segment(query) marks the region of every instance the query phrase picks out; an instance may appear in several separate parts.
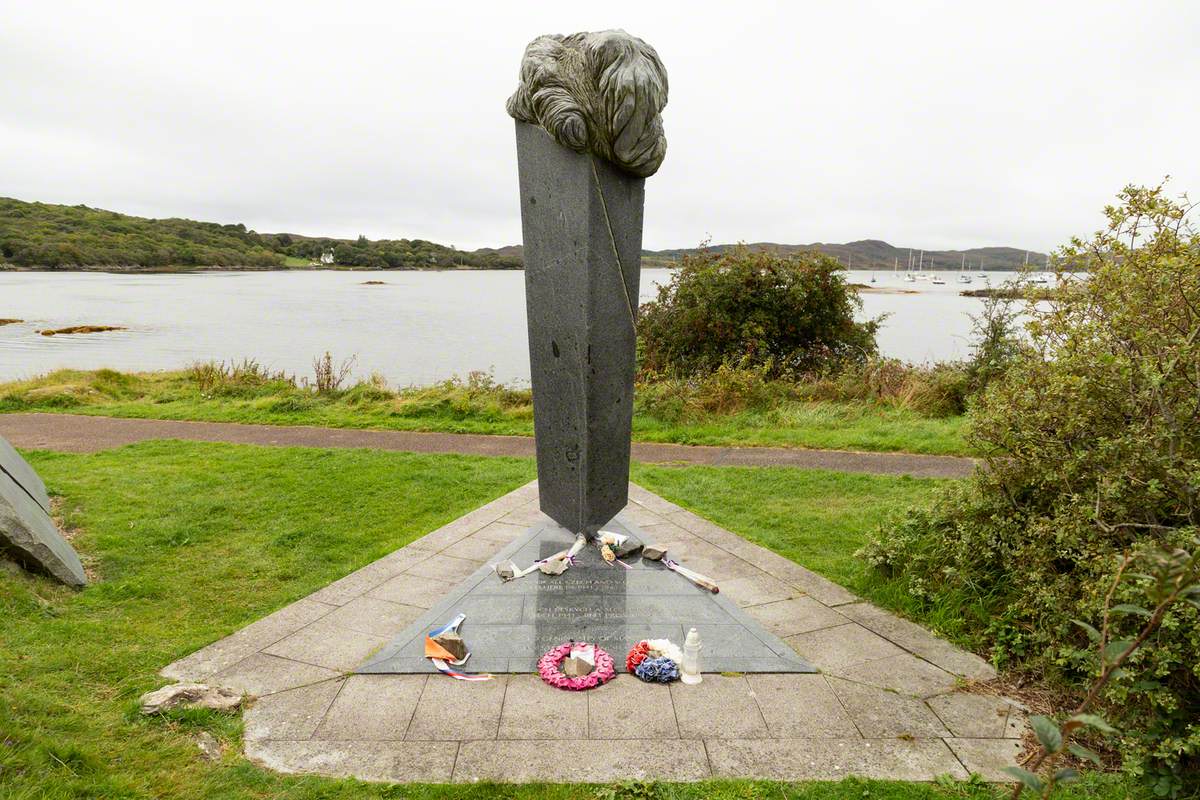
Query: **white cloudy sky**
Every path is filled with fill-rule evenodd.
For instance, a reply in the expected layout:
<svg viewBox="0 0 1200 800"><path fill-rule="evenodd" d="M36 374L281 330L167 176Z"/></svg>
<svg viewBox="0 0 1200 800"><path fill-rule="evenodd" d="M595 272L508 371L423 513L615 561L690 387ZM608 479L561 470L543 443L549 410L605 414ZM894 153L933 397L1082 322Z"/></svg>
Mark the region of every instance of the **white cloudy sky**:
<svg viewBox="0 0 1200 800"><path fill-rule="evenodd" d="M1173 176L1173 188L1199 194L1200 3L968 3L693 2L369 3L231 2L75 3L9 0L0 23L0 196L111 208L130 213L244 222L257 230L352 236L425 238L471 248L518 242L520 234L512 124L503 111L525 43L537 34L622 27L654 44L668 69L672 93L664 117L670 146L664 167L648 184L645 242L651 248L693 246L702 239L803 242L882 238L899 245L934 248L1004 244L1043 250L1098 227L1100 209L1122 185Z"/></svg>

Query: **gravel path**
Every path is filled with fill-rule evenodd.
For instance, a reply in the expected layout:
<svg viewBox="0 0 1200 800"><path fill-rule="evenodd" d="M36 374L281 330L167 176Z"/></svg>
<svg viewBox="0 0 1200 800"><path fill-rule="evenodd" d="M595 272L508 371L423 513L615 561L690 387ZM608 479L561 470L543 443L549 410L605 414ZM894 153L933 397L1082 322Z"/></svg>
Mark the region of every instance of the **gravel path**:
<svg viewBox="0 0 1200 800"><path fill-rule="evenodd" d="M533 457L534 443L531 437L329 428L321 427L117 418L60 414L0 414L0 435L19 448L77 452L94 452L153 439L176 439L262 445L334 448L363 448L431 453L456 453L477 455ZM878 453L762 447L699 446L634 442L633 460L650 463L753 466L786 466L847 472L949 478L968 476L977 463L973 458L900 453Z"/></svg>

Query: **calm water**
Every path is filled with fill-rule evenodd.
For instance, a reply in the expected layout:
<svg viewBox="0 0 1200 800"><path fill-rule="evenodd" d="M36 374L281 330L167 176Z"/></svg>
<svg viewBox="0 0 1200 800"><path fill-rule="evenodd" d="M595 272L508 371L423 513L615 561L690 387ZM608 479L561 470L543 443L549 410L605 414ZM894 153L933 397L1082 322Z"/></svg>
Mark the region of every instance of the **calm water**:
<svg viewBox="0 0 1200 800"><path fill-rule="evenodd" d="M479 369L492 369L500 381L529 380L522 272L305 272L219 272L179 275L124 275L81 273L0 273L0 318L21 318L25 323L0 327L0 381L28 377L59 368L141 370L178 369L198 360L255 358L265 365L303 375L310 374L312 359L328 349L336 359L355 356L358 375L379 372L395 385L421 384ZM965 287L947 272L945 285L906 282L890 273L875 273L877 288L915 289L919 294L864 293L864 315L890 314L878 338L884 354L918 362L959 358L968 354L969 314L978 312L980 300L958 296L960 289L1002 284L1012 273L994 273ZM35 331L83 324L120 325L130 330L100 334L43 337ZM652 298L655 285L668 279L668 270L643 270L641 292L643 300ZM871 273L852 272L849 280L867 284ZM384 280L386 285L362 285L365 280Z"/></svg>

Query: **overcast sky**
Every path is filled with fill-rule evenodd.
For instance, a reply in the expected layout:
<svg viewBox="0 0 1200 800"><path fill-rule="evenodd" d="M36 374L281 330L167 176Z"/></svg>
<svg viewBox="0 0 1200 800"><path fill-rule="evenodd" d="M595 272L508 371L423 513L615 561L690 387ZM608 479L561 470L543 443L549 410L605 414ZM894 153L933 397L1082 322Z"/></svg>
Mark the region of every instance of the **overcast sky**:
<svg viewBox="0 0 1200 800"><path fill-rule="evenodd" d="M0 20L0 196L94 206L147 216L181 216L317 235L423 238L469 248L516 243L520 238L513 129L504 109L525 43L538 34L622 27L656 47L669 72L671 94L664 116L669 146L665 164L648 183L644 242L651 248L695 246L700 240L806 242L880 238L901 246L940 248L999 245L1045 250L1099 227L1101 207L1127 182L1153 183L1170 173L1174 189L1200 195L1200 3L813 3L697 2L371 3L228 2L78 3L13 1Z"/></svg>

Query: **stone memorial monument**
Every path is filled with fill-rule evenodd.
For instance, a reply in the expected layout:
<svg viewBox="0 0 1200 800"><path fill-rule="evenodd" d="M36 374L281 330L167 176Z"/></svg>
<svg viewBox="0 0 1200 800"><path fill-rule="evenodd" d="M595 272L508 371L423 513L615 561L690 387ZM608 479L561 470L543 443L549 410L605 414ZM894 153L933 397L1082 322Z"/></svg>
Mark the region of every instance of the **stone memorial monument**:
<svg viewBox="0 0 1200 800"><path fill-rule="evenodd" d="M50 515L50 503L44 484L32 468L7 441L0 437L0 554L10 556L24 566L41 571L68 585L81 586L86 585L86 577L81 563L73 548L62 536Z"/></svg>
<svg viewBox="0 0 1200 800"><path fill-rule="evenodd" d="M528 45L521 65L519 86L506 105L516 124L527 307L540 501L543 512L570 531L592 536L627 504L644 192L644 179L657 171L667 151L660 113L667 103L667 74L655 50L643 41L622 31L541 36Z"/></svg>
<svg viewBox="0 0 1200 800"><path fill-rule="evenodd" d="M806 672L813 668L723 596L671 571L658 547L639 558L639 547L614 553L595 546L577 547L581 533L598 545L613 534L640 543L644 535L620 512L627 506L644 182L662 163L666 146L660 114L667 101L667 74L653 47L621 31L538 37L525 50L518 89L506 106L516 125L540 510L551 519L537 522L359 667L361 673L428 673L425 634L464 614L463 636L473 653L465 668L479 672L533 672L542 653L567 641L587 641L622 657L637 640L667 638L680 644L686 631L695 627L705 642L707 668L715 671ZM570 551L569 564L516 574L514 567L540 563Z"/></svg>

